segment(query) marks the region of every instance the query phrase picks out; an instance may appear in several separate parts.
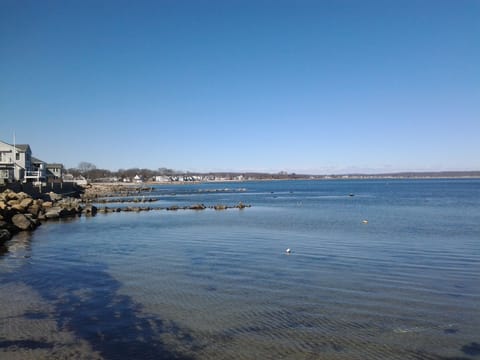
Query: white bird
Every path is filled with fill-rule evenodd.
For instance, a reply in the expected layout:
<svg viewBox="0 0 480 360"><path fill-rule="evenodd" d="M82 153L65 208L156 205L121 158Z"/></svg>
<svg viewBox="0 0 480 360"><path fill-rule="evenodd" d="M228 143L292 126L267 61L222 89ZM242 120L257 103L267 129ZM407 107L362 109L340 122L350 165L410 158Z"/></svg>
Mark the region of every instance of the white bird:
<svg viewBox="0 0 480 360"><path fill-rule="evenodd" d="M290 254L291 253L291 249L289 248L288 248L285 250L287 254Z"/></svg>

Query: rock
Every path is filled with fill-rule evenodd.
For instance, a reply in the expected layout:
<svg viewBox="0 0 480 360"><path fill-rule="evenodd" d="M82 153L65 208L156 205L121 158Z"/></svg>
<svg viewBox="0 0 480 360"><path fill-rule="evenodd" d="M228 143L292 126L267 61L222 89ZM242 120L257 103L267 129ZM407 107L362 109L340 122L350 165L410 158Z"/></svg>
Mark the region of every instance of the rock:
<svg viewBox="0 0 480 360"><path fill-rule="evenodd" d="M25 209L26 209L31 205L33 204L33 199L28 197L29 198L23 198L25 199L21 200L20 205Z"/></svg>
<svg viewBox="0 0 480 360"><path fill-rule="evenodd" d="M29 206L27 210L28 213L36 217L40 214L41 208L42 207L36 204L33 204Z"/></svg>
<svg viewBox="0 0 480 360"><path fill-rule="evenodd" d="M0 200L0 210L5 210L7 208L7 204L4 200Z"/></svg>
<svg viewBox="0 0 480 360"><path fill-rule="evenodd" d="M95 206L91 205L87 205L83 210L83 212L84 214L94 216L97 212L97 208Z"/></svg>
<svg viewBox="0 0 480 360"><path fill-rule="evenodd" d="M19 192L18 194L17 192L17 198L19 201L23 201L25 199L30 199L28 198L32 199L31 198L27 193L23 192Z"/></svg>
<svg viewBox="0 0 480 360"><path fill-rule="evenodd" d="M65 216L66 210L60 207L52 207L45 212L45 217L48 219L56 219Z"/></svg>
<svg viewBox="0 0 480 360"><path fill-rule="evenodd" d="M10 206L19 205L20 203L21 202L17 199L12 199L7 201L7 205Z"/></svg>
<svg viewBox="0 0 480 360"><path fill-rule="evenodd" d="M53 203L49 201L46 201L42 203L42 207L45 209L51 208L53 205Z"/></svg>
<svg viewBox="0 0 480 360"><path fill-rule="evenodd" d="M20 230L29 230L35 228L35 224L34 223L30 218L23 214L17 214L12 217L12 224Z"/></svg>
<svg viewBox="0 0 480 360"><path fill-rule="evenodd" d="M247 207L249 207L241 202L239 202L236 207L239 209L243 209Z"/></svg>
<svg viewBox="0 0 480 360"><path fill-rule="evenodd" d="M0 229L0 245L7 241L11 239L12 236L9 230L5 229Z"/></svg>
<svg viewBox="0 0 480 360"><path fill-rule="evenodd" d="M202 210L206 209L206 206L203 204L194 204L189 207L189 209L194 210Z"/></svg>
<svg viewBox="0 0 480 360"><path fill-rule="evenodd" d="M5 200L7 201L12 200L17 200L18 198L17 194L13 191L9 189L8 189L4 191Z"/></svg>
<svg viewBox="0 0 480 360"><path fill-rule="evenodd" d="M21 213L25 212L25 208L20 204L15 204L11 206L11 209L16 211L17 212Z"/></svg>
<svg viewBox="0 0 480 360"><path fill-rule="evenodd" d="M227 209L226 205L225 205L218 204L214 206L214 209L217 210L225 210Z"/></svg>
<svg viewBox="0 0 480 360"><path fill-rule="evenodd" d="M48 195L51 201L54 202L59 201L64 197L60 194L58 194L54 192L50 192L49 194L48 192Z"/></svg>

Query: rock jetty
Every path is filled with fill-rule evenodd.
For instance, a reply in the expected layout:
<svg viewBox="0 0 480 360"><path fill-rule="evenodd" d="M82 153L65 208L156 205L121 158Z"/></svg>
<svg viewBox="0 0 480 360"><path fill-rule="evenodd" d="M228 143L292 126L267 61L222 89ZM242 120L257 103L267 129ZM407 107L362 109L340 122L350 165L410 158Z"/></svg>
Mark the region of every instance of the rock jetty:
<svg viewBox="0 0 480 360"><path fill-rule="evenodd" d="M16 192L8 189L0 194L0 245L7 241L16 233L20 231L24 231L33 230L40 225L42 220L56 219L81 215L95 215L97 211L96 207L90 204L82 204L80 199L67 197L54 193L49 193L42 199L35 199L23 192Z"/></svg>
<svg viewBox="0 0 480 360"><path fill-rule="evenodd" d="M104 198L121 195L126 196L137 195L149 190L149 188L101 185L88 187L82 199L68 197L52 192L45 194L40 198L35 198L24 192L18 192L8 189L0 193L0 247L15 234L21 231L31 231L38 227L44 221L84 215L91 216L101 213L136 212L155 210L164 210L168 211L187 210L199 211L209 209L220 211L230 209L245 209L251 206L241 202L232 206L221 204L207 206L201 203L186 206L152 207L148 206L122 207L114 207L102 206L97 208L94 204L114 202L119 202L118 199L110 201ZM152 202L159 200L155 198L146 199L142 196L141 201L134 200L129 202Z"/></svg>

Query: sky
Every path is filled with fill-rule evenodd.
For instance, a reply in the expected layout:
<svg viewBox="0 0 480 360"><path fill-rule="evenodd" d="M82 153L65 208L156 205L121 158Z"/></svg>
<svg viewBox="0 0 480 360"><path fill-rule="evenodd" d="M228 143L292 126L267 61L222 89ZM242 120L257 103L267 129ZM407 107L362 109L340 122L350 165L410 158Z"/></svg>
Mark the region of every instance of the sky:
<svg viewBox="0 0 480 360"><path fill-rule="evenodd" d="M69 169L85 161L110 170L138 167L156 169L163 167L186 171L282 171L316 174L363 172L480 170L480 1L476 0L214 0L158 0L154 1L92 0L0 0L0 140L11 144L15 133L16 143L30 144L34 156L48 162L59 162Z"/></svg>

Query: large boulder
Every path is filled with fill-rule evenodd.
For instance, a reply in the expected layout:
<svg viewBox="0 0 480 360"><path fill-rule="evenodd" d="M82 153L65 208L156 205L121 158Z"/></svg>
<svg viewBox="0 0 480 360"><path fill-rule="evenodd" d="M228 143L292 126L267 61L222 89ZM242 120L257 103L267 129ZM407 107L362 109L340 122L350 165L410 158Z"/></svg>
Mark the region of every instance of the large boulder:
<svg viewBox="0 0 480 360"><path fill-rule="evenodd" d="M13 216L11 220L13 225L20 230L29 230L35 228L36 225L32 219L27 216L23 214L17 214Z"/></svg>
<svg viewBox="0 0 480 360"><path fill-rule="evenodd" d="M26 209L31 205L33 204L33 199L29 197L28 197L21 200L20 205L25 209Z"/></svg>
<svg viewBox="0 0 480 360"><path fill-rule="evenodd" d="M32 198L27 193L23 192L19 192L18 194L17 192L17 198L20 202L21 201L25 199Z"/></svg>
<svg viewBox="0 0 480 360"><path fill-rule="evenodd" d="M41 211L41 206L34 203L28 207L27 212L37 218Z"/></svg>
<svg viewBox="0 0 480 360"><path fill-rule="evenodd" d="M53 203L49 201L46 201L42 203L42 207L45 209L48 209L52 207L53 205Z"/></svg>
<svg viewBox="0 0 480 360"><path fill-rule="evenodd" d="M11 205L11 209L15 210L17 212L21 213L25 212L26 209L20 204L22 203L19 203Z"/></svg>
<svg viewBox="0 0 480 360"><path fill-rule="evenodd" d="M19 205L20 203L21 202L17 199L11 199L7 201L7 205L10 206Z"/></svg>
<svg viewBox="0 0 480 360"><path fill-rule="evenodd" d="M18 195L12 190L8 189L3 192L4 198L7 201L12 200L16 200L18 199Z"/></svg>

